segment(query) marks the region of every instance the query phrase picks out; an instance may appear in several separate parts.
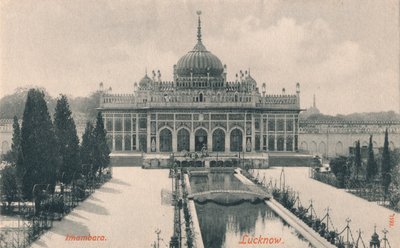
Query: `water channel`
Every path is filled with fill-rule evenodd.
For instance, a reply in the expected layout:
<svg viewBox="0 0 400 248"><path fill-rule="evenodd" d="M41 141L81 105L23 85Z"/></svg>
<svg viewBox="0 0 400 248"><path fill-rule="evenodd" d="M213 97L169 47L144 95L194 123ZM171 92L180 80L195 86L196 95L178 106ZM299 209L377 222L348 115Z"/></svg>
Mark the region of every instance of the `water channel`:
<svg viewBox="0 0 400 248"><path fill-rule="evenodd" d="M293 228L289 226L278 216L263 202L254 203L246 202L227 206L212 202L196 203L196 208L203 240L205 247L215 248L226 247L246 247L246 245L253 247L293 247L300 248L313 246L299 234ZM226 189L233 188L238 189L246 187L231 173L211 173L207 176L192 176L190 180L193 193L208 189ZM248 243L256 241L257 245Z"/></svg>

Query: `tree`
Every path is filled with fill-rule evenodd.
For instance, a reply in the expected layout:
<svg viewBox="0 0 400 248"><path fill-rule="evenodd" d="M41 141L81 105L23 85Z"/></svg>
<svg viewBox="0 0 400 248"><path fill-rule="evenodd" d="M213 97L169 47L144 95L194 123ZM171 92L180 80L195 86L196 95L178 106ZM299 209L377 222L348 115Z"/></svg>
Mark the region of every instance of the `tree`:
<svg viewBox="0 0 400 248"><path fill-rule="evenodd" d="M10 163L15 165L16 161L17 162L18 155L19 149L20 151L21 136L21 132L20 127L18 122L18 118L15 116L14 115L13 124L13 134L12 141L11 150L6 153L4 157L4 160Z"/></svg>
<svg viewBox="0 0 400 248"><path fill-rule="evenodd" d="M7 165L1 172L1 178L0 182L1 182L0 186L1 188L0 193L1 191L1 199L4 199L7 203L7 207L9 208L12 202L16 200L18 191L17 190L17 186L16 173L15 166L11 165Z"/></svg>
<svg viewBox="0 0 400 248"><path fill-rule="evenodd" d="M386 128L385 134L383 150L382 157L381 174L382 172L382 184L384 188L385 194L386 195L387 195L389 186L391 182L391 163L389 147L388 135L388 131Z"/></svg>
<svg viewBox="0 0 400 248"><path fill-rule="evenodd" d="M372 140L372 136L371 134L369 141L368 152L368 156L366 172L366 179L368 180L372 180L376 176L378 171L377 164L374 157L373 145Z"/></svg>
<svg viewBox="0 0 400 248"><path fill-rule="evenodd" d="M22 192L27 199L32 199L32 189L35 184L46 184L55 185L56 179L56 171L58 163L58 152L56 139L52 122L51 122L43 92L36 89L31 89L28 93L24 111L21 132L21 151L17 163L17 171L22 183Z"/></svg>
<svg viewBox="0 0 400 248"><path fill-rule="evenodd" d="M12 119L14 115L19 119L21 119L23 115L25 102L26 102L27 96L30 89L23 87L17 88L13 94L7 95L0 99L0 119ZM34 86L30 88L35 88L45 93L45 99L49 107L50 111L54 110L55 104L55 99L48 94L44 88Z"/></svg>
<svg viewBox="0 0 400 248"><path fill-rule="evenodd" d="M103 117L101 112L98 112L95 129L94 128L93 132L95 143L94 149L93 164L94 169L97 173L97 171L101 174L103 169L107 167L109 165L110 159L110 150L107 144L106 135L106 131L104 127Z"/></svg>
<svg viewBox="0 0 400 248"><path fill-rule="evenodd" d="M388 192L389 194L388 196L390 203L391 206L399 209L400 197L400 165L398 164L394 167L392 167L392 179L390 184L388 188Z"/></svg>
<svg viewBox="0 0 400 248"><path fill-rule="evenodd" d="M76 126L74 121L71 115L72 115L66 95L61 95L61 97L57 100L57 104L55 109L54 120L55 133L57 138L59 153L61 158L60 159L59 177L63 183L69 183L72 181L74 173L81 173L81 162L79 154L79 140L77 135Z"/></svg>
<svg viewBox="0 0 400 248"><path fill-rule="evenodd" d="M361 168L362 164L361 159L361 151L360 142L359 139L356 143L355 152L355 156L354 160L355 166L355 176L357 180L358 178L359 172Z"/></svg>
<svg viewBox="0 0 400 248"><path fill-rule="evenodd" d="M348 161L347 157L343 156L340 156L335 158L330 161L330 167L332 172L338 180L340 187L344 187L345 186L345 182L349 174L349 170L347 162Z"/></svg>
<svg viewBox="0 0 400 248"><path fill-rule="evenodd" d="M82 136L82 141L80 149L81 158L81 162L83 167L83 174L87 176L89 172L89 170L87 170L93 166L94 157L93 159L94 153L94 149L95 141L93 132L94 128L91 122L87 122L84 134Z"/></svg>

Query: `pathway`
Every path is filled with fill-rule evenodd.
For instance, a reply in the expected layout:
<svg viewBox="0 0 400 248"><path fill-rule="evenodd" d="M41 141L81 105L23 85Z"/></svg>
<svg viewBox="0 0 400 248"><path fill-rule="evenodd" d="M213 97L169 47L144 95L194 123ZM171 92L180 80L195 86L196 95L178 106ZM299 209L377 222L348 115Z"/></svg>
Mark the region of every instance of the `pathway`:
<svg viewBox="0 0 400 248"><path fill-rule="evenodd" d="M161 189L171 189L171 182L168 176L168 170L146 170L136 167L117 167L113 169L113 179L104 185L72 212L68 215L60 222L54 222L53 228L46 233L38 240L34 243L32 247L115 247L151 247L151 245L156 239L155 231L158 227L162 231L160 236L165 241L161 241L160 247L166 247L172 234L173 224L173 209L170 205L161 203ZM104 235L106 241L66 241L67 235Z"/></svg>
<svg viewBox="0 0 400 248"><path fill-rule="evenodd" d="M351 219L350 226L352 230L354 238L357 238L358 233L356 232L360 227L363 232L363 239L368 247L370 239L373 232L374 225L377 224L377 231L380 237L384 237L381 231L385 228L389 231L388 236L392 248L400 247L400 213L395 214L395 226L390 228L389 225L389 216L396 212L380 206L374 202L370 202L346 192L345 190L336 188L312 179L308 177L308 168L302 167L285 167L286 186L289 186L300 192L300 200L305 207L309 206L309 200L312 199L314 207L318 216L322 218L326 212L326 209L329 205L332 220L335 227L341 231L346 224L345 220L349 217ZM277 185L279 185L279 179L281 171L281 167L272 167L274 168L260 170L260 177L263 178L264 174L268 182L270 178L277 179Z"/></svg>

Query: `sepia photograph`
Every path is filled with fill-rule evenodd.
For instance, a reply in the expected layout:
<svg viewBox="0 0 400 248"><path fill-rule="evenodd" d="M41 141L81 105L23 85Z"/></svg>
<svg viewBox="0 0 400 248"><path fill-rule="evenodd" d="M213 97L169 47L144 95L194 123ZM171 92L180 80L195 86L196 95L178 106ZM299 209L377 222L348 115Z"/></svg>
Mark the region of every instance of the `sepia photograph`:
<svg viewBox="0 0 400 248"><path fill-rule="evenodd" d="M296 248L400 248L400 0L394 0L104 0L0 0L0 248L164 248L235 248L258 247Z"/></svg>

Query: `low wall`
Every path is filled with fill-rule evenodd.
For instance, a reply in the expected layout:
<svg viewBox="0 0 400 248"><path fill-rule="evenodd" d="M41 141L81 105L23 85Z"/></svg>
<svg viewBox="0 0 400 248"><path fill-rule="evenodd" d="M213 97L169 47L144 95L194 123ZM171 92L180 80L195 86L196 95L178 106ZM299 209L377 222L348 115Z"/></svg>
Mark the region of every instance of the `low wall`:
<svg viewBox="0 0 400 248"><path fill-rule="evenodd" d="M277 214L298 232L314 246L320 248L334 248L337 247L330 243L311 228L305 224L305 223L292 213L276 201L273 198L264 202Z"/></svg>
<svg viewBox="0 0 400 248"><path fill-rule="evenodd" d="M130 155L116 154L112 154L110 157L110 162L111 166L116 167L121 167L128 166L139 167L143 165L143 160L141 155Z"/></svg>
<svg viewBox="0 0 400 248"><path fill-rule="evenodd" d="M194 236L195 234L194 241L194 247L199 248L204 248L203 240L202 238L201 231L196 210L194 201L189 199L188 202L188 206L192 221L193 230ZM187 174L184 174L186 187L188 194L191 194L191 188L189 178Z"/></svg>
<svg viewBox="0 0 400 248"><path fill-rule="evenodd" d="M328 242L327 240L323 238L316 232L296 216L271 197L270 199L265 201L266 204L278 215L297 231L305 238L315 247L332 248L336 247ZM239 179L243 183L247 185L255 185L253 182L238 172L239 172L237 168L237 173L235 173L235 177Z"/></svg>

